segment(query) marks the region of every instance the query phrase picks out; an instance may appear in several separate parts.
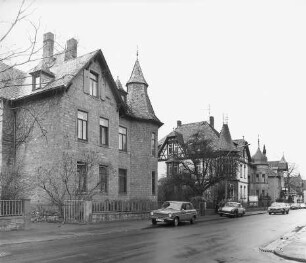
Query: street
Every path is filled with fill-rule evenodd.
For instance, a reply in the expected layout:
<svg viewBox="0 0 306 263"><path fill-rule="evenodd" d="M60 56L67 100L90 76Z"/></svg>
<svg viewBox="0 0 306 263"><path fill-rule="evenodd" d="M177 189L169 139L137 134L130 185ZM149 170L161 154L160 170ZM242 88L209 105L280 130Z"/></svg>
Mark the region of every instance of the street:
<svg viewBox="0 0 306 263"><path fill-rule="evenodd" d="M176 227L162 224L153 227L148 220L141 229L134 231L124 231L105 234L94 234L73 238L42 242L26 243L0 246L0 250L7 255L0 258L0 262L53 262L142 262L217 262L221 263L240 262L270 262L289 262L271 253L259 251L259 247L263 246L300 226L306 225L306 210L291 210L289 215L272 215L264 214L234 218L221 218L215 221L199 222L193 225L183 223Z"/></svg>

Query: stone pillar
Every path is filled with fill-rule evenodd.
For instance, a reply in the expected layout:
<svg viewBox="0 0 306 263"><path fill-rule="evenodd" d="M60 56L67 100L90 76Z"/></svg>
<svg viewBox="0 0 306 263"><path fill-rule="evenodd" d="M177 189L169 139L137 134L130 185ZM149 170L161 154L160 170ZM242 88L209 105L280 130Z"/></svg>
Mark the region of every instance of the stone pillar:
<svg viewBox="0 0 306 263"><path fill-rule="evenodd" d="M24 229L29 229L31 224L31 212L30 199L24 199L22 200L23 202L23 215L25 224Z"/></svg>
<svg viewBox="0 0 306 263"><path fill-rule="evenodd" d="M87 223L91 223L92 219L92 201L84 201L84 221Z"/></svg>

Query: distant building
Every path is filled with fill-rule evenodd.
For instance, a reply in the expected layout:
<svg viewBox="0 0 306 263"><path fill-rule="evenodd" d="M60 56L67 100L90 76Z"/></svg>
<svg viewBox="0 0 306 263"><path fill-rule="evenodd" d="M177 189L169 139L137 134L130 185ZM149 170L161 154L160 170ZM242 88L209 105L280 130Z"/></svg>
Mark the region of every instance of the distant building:
<svg viewBox="0 0 306 263"><path fill-rule="evenodd" d="M159 171L160 175L169 176L180 172L180 162L174 158L180 148L180 144L182 141L186 143L190 137L198 133L199 133L206 139L211 140L214 150L222 151L229 154L233 152L238 152L240 156L240 162L235 179L227 182L222 182L208 190L205 194L205 198L210 201L219 201L223 199L247 202L248 198L248 173L250 158L250 153L248 147L248 143L244 140L232 140L228 125L224 123L221 132L216 131L214 127L214 119L211 115L209 123L205 121L199 122L182 124L182 121L177 121L177 127L165 137L159 141L158 161Z"/></svg>
<svg viewBox="0 0 306 263"><path fill-rule="evenodd" d="M285 185L285 172L288 171L288 164L283 155L280 161L268 161L270 170L268 180L269 186L268 190L269 196L270 196L272 201L276 201L277 199L282 198L284 197Z"/></svg>
<svg viewBox="0 0 306 263"><path fill-rule="evenodd" d="M259 140L258 142L258 148L256 152L252 157L252 163L250 171L248 177L249 175L249 196L257 196L258 201L259 200L263 200L267 198L268 194L268 180L269 168L268 161L266 155L266 150L264 145L263 149L263 153L260 149L259 144Z"/></svg>

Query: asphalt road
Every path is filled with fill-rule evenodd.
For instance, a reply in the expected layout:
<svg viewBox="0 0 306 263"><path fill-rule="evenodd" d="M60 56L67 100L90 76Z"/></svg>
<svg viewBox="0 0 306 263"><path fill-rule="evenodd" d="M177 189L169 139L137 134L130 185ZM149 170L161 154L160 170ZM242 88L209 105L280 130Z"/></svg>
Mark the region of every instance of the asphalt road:
<svg viewBox="0 0 306 263"><path fill-rule="evenodd" d="M182 224L177 227L162 225L152 226L148 221L148 226L139 230L120 232L108 234L96 234L80 237L43 242L38 242L18 244L2 247L10 255L0 258L0 262L37 262L52 263L71 262L75 263L80 262L164 262L216 262L220 263L241 262L255 263L262 262L289 262L270 253L260 251L259 247L272 241L300 226L306 225L306 210L295 210L286 215L270 215L266 214L256 215L239 218L228 218L220 220L204 222L198 222L194 225Z"/></svg>

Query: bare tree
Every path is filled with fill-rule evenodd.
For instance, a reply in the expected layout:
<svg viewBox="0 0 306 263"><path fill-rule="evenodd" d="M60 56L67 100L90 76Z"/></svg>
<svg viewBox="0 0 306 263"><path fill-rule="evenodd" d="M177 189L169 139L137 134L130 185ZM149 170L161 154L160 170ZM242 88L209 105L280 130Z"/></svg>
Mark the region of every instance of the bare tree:
<svg viewBox="0 0 306 263"><path fill-rule="evenodd" d="M191 137L186 143L181 141L180 145L180 149L177 154L175 154L173 158L177 168L173 170L167 181L168 184L172 184L180 189L184 188L187 191L191 192L195 196L202 196L209 189L223 181L235 179L239 160L238 152L234 151L226 152L215 150L210 140L204 138L201 134L197 133Z"/></svg>
<svg viewBox="0 0 306 263"><path fill-rule="evenodd" d="M289 163L288 168L288 169L285 173L285 185L287 189L287 193L288 201L291 202L293 201L292 198L291 192L292 188L296 188L293 185L293 179L297 177L299 173L298 174L297 165L294 163Z"/></svg>
<svg viewBox="0 0 306 263"><path fill-rule="evenodd" d="M99 189L101 185L101 181L95 175L93 168L98 164L97 153L90 151L77 156L74 154L67 152L63 153L61 161L57 166L47 168L45 167L39 167L37 170L37 185L47 197L50 203L57 206L62 216L63 214L64 200L90 200ZM82 160L82 163L77 161Z"/></svg>
<svg viewBox="0 0 306 263"><path fill-rule="evenodd" d="M1 86L7 87L12 79L20 78L19 79L26 77L21 75L17 76L14 74L12 75L11 69L24 65L34 60L34 56L42 49L37 47L37 35L39 28L39 22L35 23L29 19L32 13L33 13L32 2L28 3L24 0L22 0L19 6L15 16L11 21L1 21L1 25L8 25L4 30L0 36L0 45L2 50L0 54L0 63L11 64L7 67L0 67L0 73L9 73L2 75ZM12 33L16 28L19 24L26 24L30 25L32 29L29 34L27 43L23 41L22 47L13 47L9 44L6 44L11 40ZM6 45L10 46L6 48Z"/></svg>

